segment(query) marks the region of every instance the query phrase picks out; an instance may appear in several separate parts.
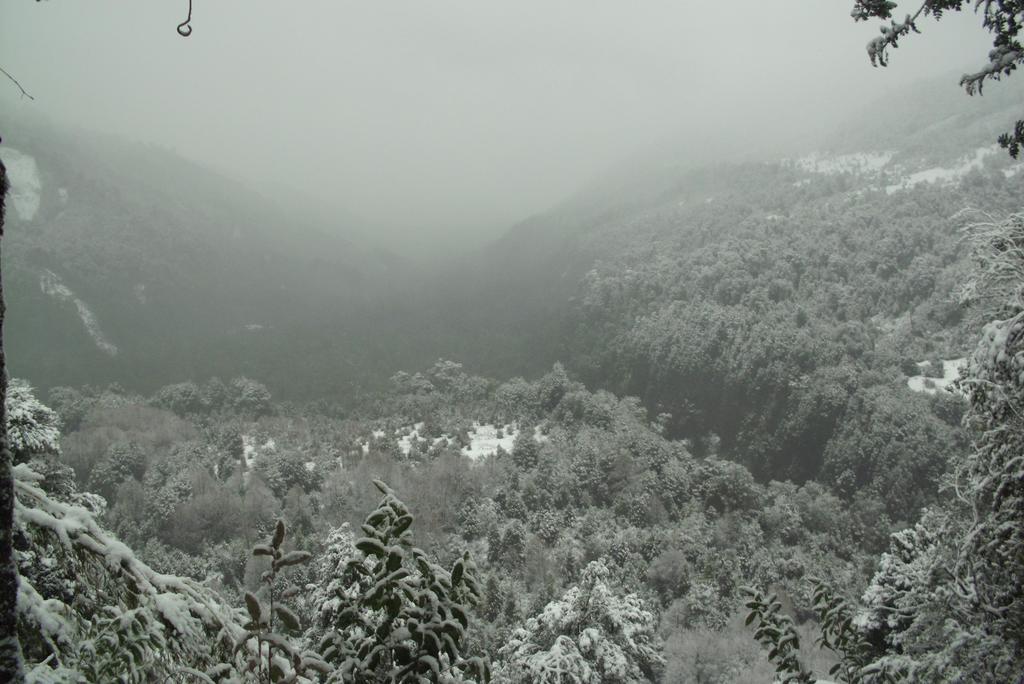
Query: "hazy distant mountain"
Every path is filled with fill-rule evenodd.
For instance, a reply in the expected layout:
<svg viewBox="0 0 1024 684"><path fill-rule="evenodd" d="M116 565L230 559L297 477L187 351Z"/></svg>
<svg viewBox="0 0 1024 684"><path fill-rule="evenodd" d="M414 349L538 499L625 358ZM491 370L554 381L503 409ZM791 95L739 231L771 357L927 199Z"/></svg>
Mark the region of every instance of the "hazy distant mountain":
<svg viewBox="0 0 1024 684"><path fill-rule="evenodd" d="M919 294L893 305L880 300L894 276L910 278L910 261L899 263L878 292L857 290L870 286L849 274L828 285L794 295L808 309L827 306L821 295L832 288L862 299L865 307L897 318L909 314L924 301L948 301L952 272L965 266L958 232L965 220L951 217L966 207L1017 210L1023 199L1024 167L995 145L996 136L1020 115L1024 84L1007 82L987 90L984 98L969 98L952 83L926 84L870 104L835 126L835 137L793 152L791 157L739 163L702 164L664 152L608 176L551 211L522 222L448 278L446 297L457 301L462 313L460 358L485 372L533 374L561 359L594 382L642 394L645 388L628 379L636 376L622 369L624 340L637 321L682 296L688 284L693 297L714 298L699 282L698 264L719 261L723 269L746 270L757 280L757 265L749 262L749 254L786 252L804 270L818 268L812 260L850 253L858 259L898 251L902 259L937 260L948 273L910 284ZM592 302L602 283L615 283L620 309L605 301L598 324ZM929 241L905 245L908 232L921 233ZM916 328L922 345L928 326ZM868 231L875 242L861 243Z"/></svg>
<svg viewBox="0 0 1024 684"><path fill-rule="evenodd" d="M358 237L358 226L332 223L272 188L248 188L161 149L125 143L114 138L56 128L46 123L5 123L5 144L0 150L13 184L4 257L10 315L7 333L12 372L42 385L119 381L144 388L185 377L247 373L270 379L300 372L312 339L303 332L315 328L318 348L329 342L340 348L318 358L333 368L309 375L338 382L353 377L352 359L362 348L345 349L344 335L362 312L371 311L404 269L400 261Z"/></svg>

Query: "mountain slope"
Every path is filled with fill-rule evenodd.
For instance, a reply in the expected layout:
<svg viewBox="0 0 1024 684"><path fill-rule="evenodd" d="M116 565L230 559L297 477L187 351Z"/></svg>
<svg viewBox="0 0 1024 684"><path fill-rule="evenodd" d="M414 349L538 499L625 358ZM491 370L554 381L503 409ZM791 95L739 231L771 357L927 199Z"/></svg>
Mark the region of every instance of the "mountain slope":
<svg viewBox="0 0 1024 684"><path fill-rule="evenodd" d="M296 203L289 204L275 188L248 189L172 154L87 133L65 131L46 124L20 122L5 131L6 144L0 152L9 168L13 192L4 258L10 305L9 349L14 372L42 385L119 381L145 388L194 375L249 373L295 388L297 382L286 377L306 350L294 342L296 331L315 319L323 337L352 334L356 319L369 313L402 271L402 263L357 235L357 226L332 224ZM358 347L334 353L335 374L326 381L337 386L353 379Z"/></svg>
<svg viewBox="0 0 1024 684"><path fill-rule="evenodd" d="M637 175L658 179L651 183L606 185L513 229L446 286L464 315L452 325L479 343L462 347L467 365L495 374L538 374L558 359L590 385L640 397L654 416L664 412L667 434L692 440L698 451L719 450L747 464L758 476L802 480L823 476L838 487L845 477L865 489L873 477L871 467L848 473L836 439L839 428L854 417L911 402L907 377L919 377L923 360L939 370L964 355L972 338L971 313L956 302L956 291L967 271L969 257L960 230L981 214L960 214L970 206L996 213L1018 210L1024 197L1022 167L993 145L988 124L1010 118L1019 106L1020 87L1001 98L966 100L970 111L936 106L934 99L908 93L899 108L916 126L863 147L851 147L851 140L867 141L886 117L850 123L830 149L789 159L691 168L660 166ZM959 409L942 395L917 409L954 425ZM940 465L921 461L911 481L932 482Z"/></svg>

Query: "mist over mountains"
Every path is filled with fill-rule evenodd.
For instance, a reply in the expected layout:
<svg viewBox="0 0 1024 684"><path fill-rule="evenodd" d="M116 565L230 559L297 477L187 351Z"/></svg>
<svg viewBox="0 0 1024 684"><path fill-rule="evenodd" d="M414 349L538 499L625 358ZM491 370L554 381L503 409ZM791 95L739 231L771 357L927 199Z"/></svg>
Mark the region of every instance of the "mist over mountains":
<svg viewBox="0 0 1024 684"><path fill-rule="evenodd" d="M115 79L159 94L166 133L105 101L82 102L81 121L123 126L123 138L20 114L3 120L1 158L11 183L4 224L5 350L11 378L4 403L11 467L0 471L14 506L0 587L18 599L0 648L19 646L31 682L406 683L746 684L1014 681L1023 667L1024 262L1023 163L994 143L1024 103L1018 78L970 98L946 80L896 88L879 100L860 102L848 63L814 61L828 29L772 51L715 52L715 73L687 75L691 89L713 107L688 109L673 72L744 4L710 5L689 45L654 10L595 4L587 35L567 43L559 28L582 26L571 2L538 24L525 5L382 8L321 5L312 25L282 5L236 14L225 0L203 18L232 21L233 50L195 40L189 64L211 64L193 79L207 112L236 115L206 118L154 83L164 70L131 63ZM264 46L240 26L297 30L296 51L324 49L350 90L323 83L292 54L239 76L230 71ZM786 23L774 6L749 2L737 31L762 46L769 33L753 21ZM51 71L37 83L74 103L70 72ZM123 2L116 22L141 21L165 9ZM788 99L808 73L825 81L797 103ZM647 147L602 172L597 161L646 143ZM187 153L127 141L132 134L180 145ZM337 27L321 20L339 10L366 25ZM383 63L367 70L361 59L367 46ZM169 60L179 45L161 44L152 54ZM1009 70L1024 56L1003 44ZM745 85L720 79L752 68ZM969 49L946 36L948 57ZM670 129L676 142L649 144ZM158 103L137 96L138 113Z"/></svg>
<svg viewBox="0 0 1024 684"><path fill-rule="evenodd" d="M900 100L875 103L844 124L830 145L813 154L772 161L696 164L683 158L632 163L623 175L612 173L545 213L525 220L485 247L425 266L381 248L366 220L328 212L274 187L247 187L162 150L27 120L6 124L4 158L11 170L14 195L6 257L12 298L9 350L15 372L41 385L118 382L141 390L181 378L244 374L260 378L285 395L303 399L377 385L399 368L420 366L439 356L460 358L479 371L497 375L536 374L561 359L600 384L612 380L611 330L637 319L641 312L605 313L598 330L587 319L596 278L635 276L667 260L681 270L688 255L743 237L743 254L797 239L810 216L833 238L849 220L877 222L884 233L906 205L926 205L933 220L943 223L959 208L1012 184L1017 169L990 142L1020 100L1020 86L1010 83L982 99L928 86L909 91ZM906 314L923 297L946 297L939 284L885 313L895 317ZM955 253L932 272L935 278L961 262ZM637 392L636 381L621 381L617 388ZM888 210L867 209L876 200L891 206ZM943 197L938 206L925 199L929 193Z"/></svg>
<svg viewBox="0 0 1024 684"><path fill-rule="evenodd" d="M4 131L11 145L3 151L14 187L7 256L7 279L12 292L10 348L15 368L45 386L58 382L121 382L141 388L173 378L280 368L282 347L303 355L296 331L316 327L334 330L339 321L390 297L403 280L404 261L357 235L358 227L350 217L326 216L268 188L248 188L167 152L78 131L65 131L43 123L23 122Z"/></svg>

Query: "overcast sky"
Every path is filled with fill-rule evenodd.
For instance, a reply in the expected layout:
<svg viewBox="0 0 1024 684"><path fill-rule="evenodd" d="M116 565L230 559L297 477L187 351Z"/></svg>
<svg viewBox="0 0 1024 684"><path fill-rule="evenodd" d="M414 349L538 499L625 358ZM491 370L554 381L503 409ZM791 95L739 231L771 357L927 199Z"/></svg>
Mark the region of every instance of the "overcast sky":
<svg viewBox="0 0 1024 684"><path fill-rule="evenodd" d="M0 106L34 111L164 146L248 180L290 184L397 230L415 231L420 238L468 230L487 235L558 201L625 156L667 142L698 156L760 143L787 145L802 135L813 139L862 103L912 80L979 68L990 44L978 18L969 13L921 23L925 35L906 38L887 69L872 69L863 49L879 22L854 24L849 14L853 0L402 0L195 0L192 38L182 40L174 30L187 12L187 0L0 0L0 62L37 98L32 102L5 95Z"/></svg>

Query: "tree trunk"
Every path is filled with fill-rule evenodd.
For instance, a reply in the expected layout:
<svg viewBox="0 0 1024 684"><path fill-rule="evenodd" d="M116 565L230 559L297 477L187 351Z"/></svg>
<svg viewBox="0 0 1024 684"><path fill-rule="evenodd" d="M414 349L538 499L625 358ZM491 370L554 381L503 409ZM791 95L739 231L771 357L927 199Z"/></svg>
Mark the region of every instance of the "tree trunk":
<svg viewBox="0 0 1024 684"><path fill-rule="evenodd" d="M2 266L0 266L0 682L19 684L25 681L20 643L17 636L16 604L18 588L18 575L13 556L13 519L14 497L11 453L9 449L6 422L7 372L3 346L3 326L5 315L2 284ZM5 201L8 188L6 169L0 160L0 241L3 236Z"/></svg>

